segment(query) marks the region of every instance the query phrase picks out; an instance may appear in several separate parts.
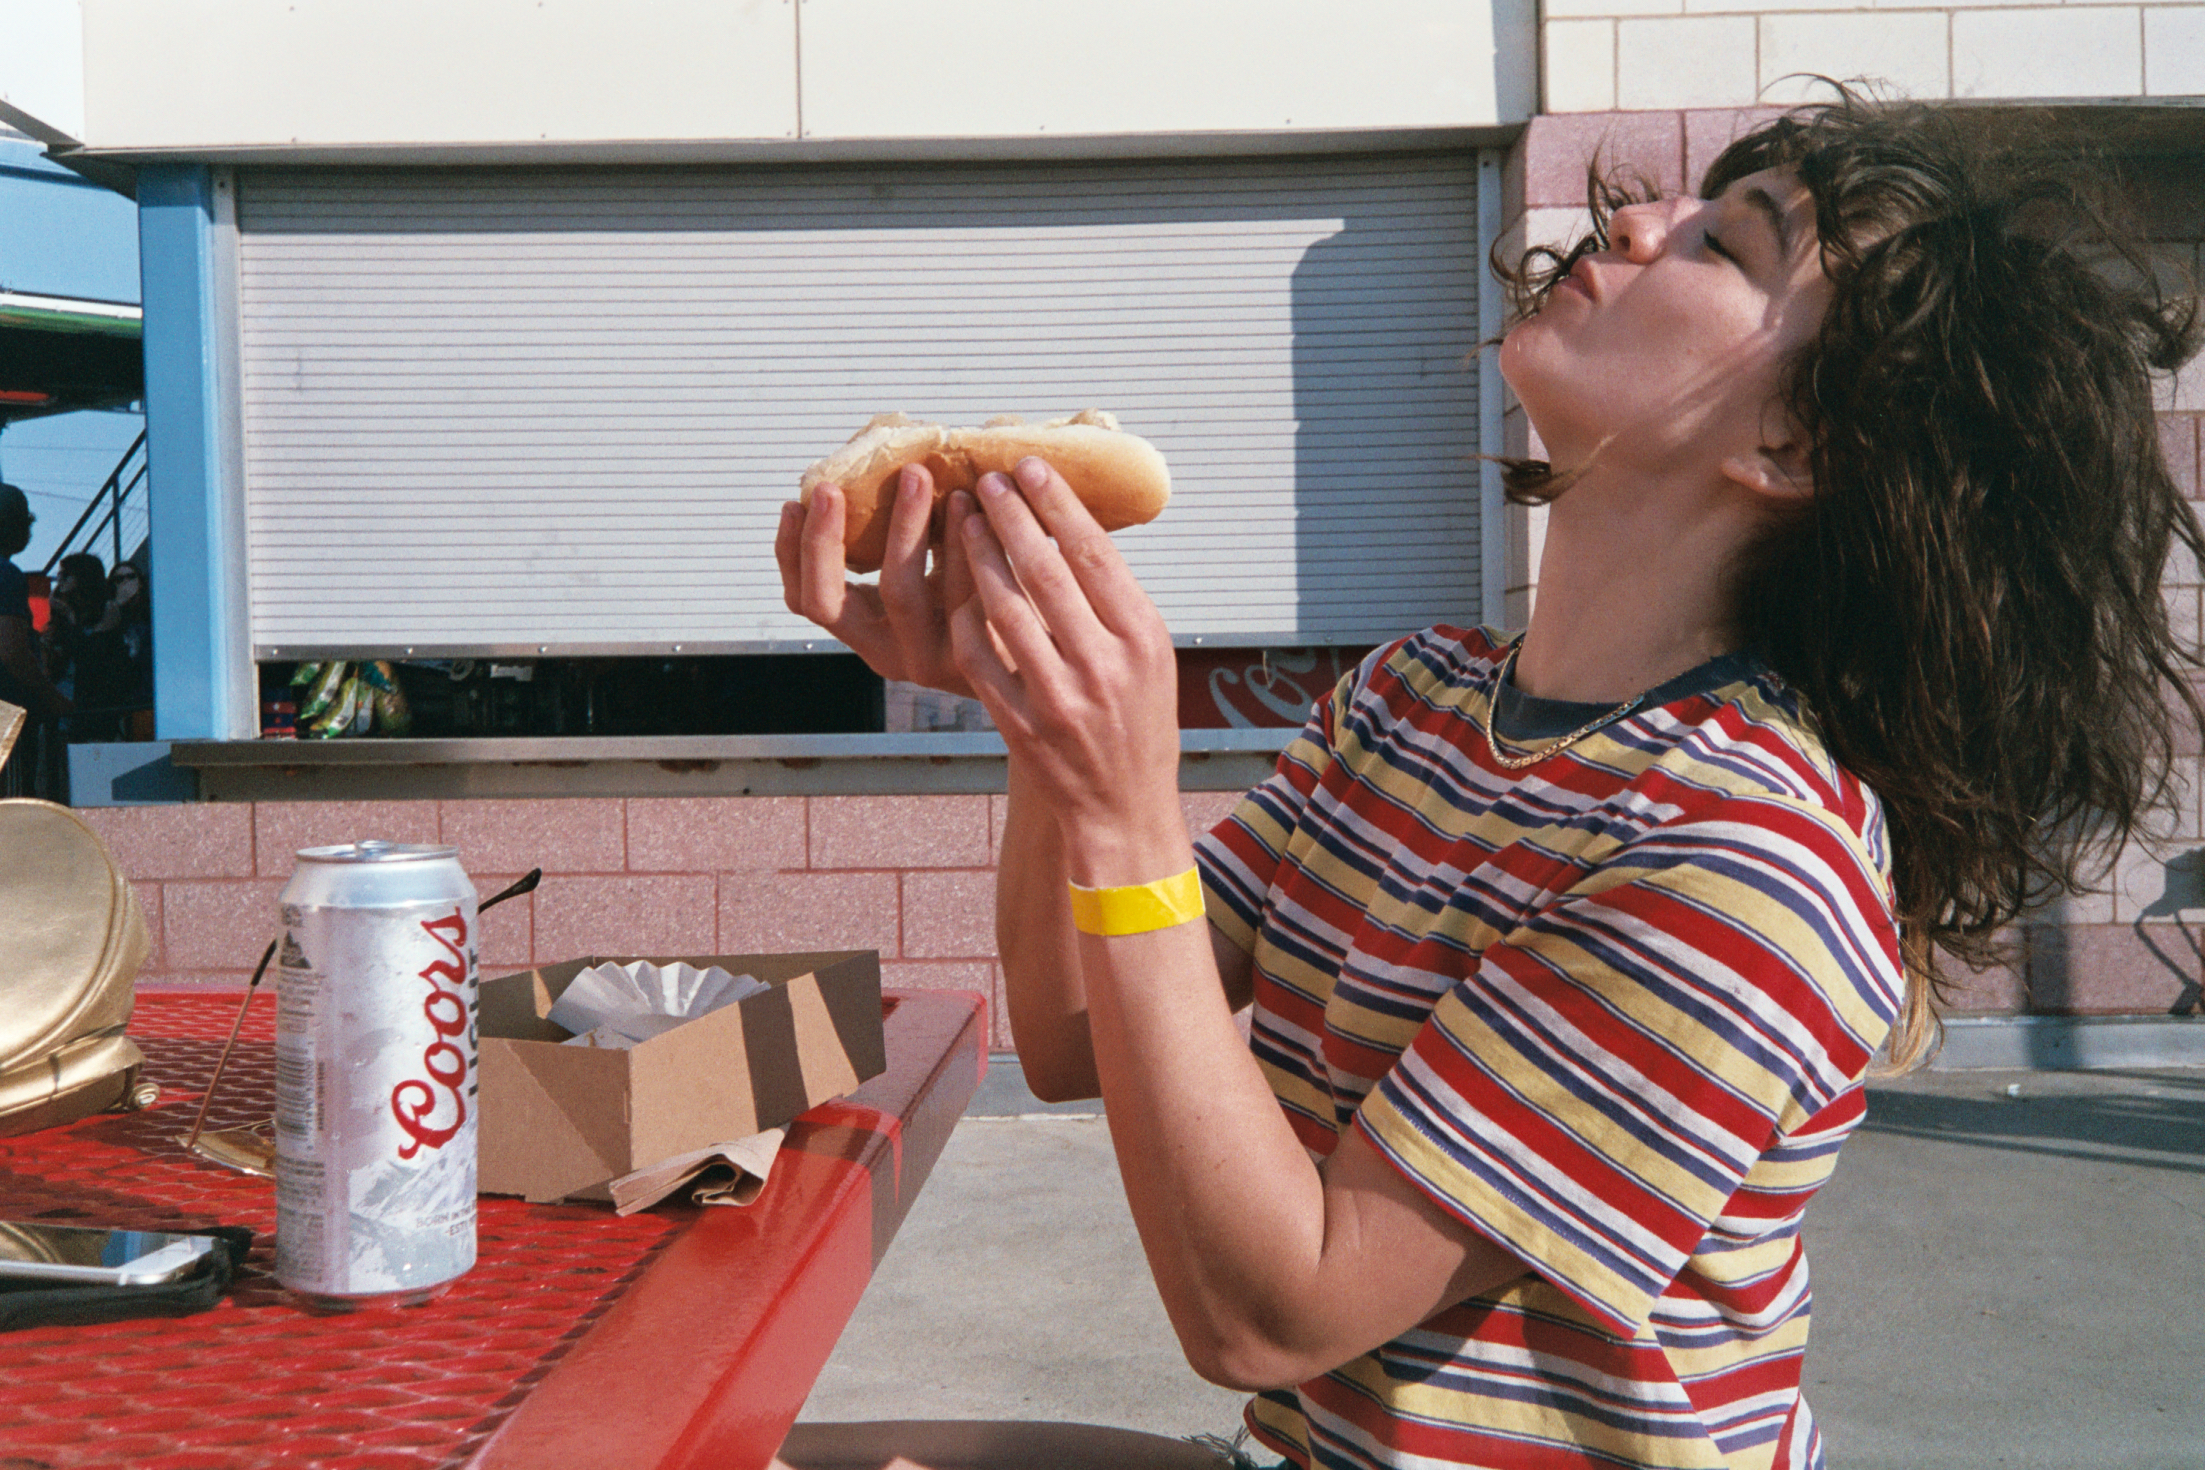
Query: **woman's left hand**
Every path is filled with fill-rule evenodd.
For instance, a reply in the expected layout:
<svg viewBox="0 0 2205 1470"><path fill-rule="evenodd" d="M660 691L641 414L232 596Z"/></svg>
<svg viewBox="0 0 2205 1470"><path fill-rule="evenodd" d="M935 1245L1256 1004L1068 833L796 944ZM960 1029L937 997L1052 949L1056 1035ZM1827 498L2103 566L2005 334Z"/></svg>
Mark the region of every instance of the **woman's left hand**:
<svg viewBox="0 0 2205 1470"><path fill-rule="evenodd" d="M1165 875L1158 862L1185 864L1187 837L1178 798L1177 666L1167 627L1111 541L1056 470L1032 456L1017 465L1016 476L983 476L975 492L984 514L965 518L963 532L976 594L952 615L951 634L957 665L989 709L1008 746L1058 816L1074 881L1092 885L1144 882Z"/></svg>

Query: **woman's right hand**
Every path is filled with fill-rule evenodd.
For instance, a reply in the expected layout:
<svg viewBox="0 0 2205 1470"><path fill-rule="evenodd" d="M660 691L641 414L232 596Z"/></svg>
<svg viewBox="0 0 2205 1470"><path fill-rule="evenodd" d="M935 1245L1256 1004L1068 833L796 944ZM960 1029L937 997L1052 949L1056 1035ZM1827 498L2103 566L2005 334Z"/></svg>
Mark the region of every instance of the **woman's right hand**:
<svg viewBox="0 0 2205 1470"><path fill-rule="evenodd" d="M878 586L849 580L844 555L846 501L839 487L829 482L815 487L808 507L794 501L783 506L775 546L787 606L843 642L880 676L970 697L973 691L952 657L948 616L975 594L960 532L964 517L978 513L977 503L964 492L951 496L944 508L948 528L936 566L929 572L927 536L933 505L932 478L922 465L902 469Z"/></svg>

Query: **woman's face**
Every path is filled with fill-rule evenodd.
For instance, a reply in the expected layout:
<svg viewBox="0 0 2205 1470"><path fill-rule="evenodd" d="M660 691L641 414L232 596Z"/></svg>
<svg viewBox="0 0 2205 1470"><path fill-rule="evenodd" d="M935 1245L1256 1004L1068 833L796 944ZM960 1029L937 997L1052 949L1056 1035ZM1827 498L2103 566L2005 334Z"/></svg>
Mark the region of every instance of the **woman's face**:
<svg viewBox="0 0 2205 1470"><path fill-rule="evenodd" d="M1786 171L1770 170L1738 180L1715 199L1674 198L1617 209L1610 221L1608 248L1583 257L1535 315L1515 327L1504 340L1500 364L1558 469L1719 470L1727 458L1784 443L1788 426L1775 400L1779 376L1788 357L1812 339L1830 302L1831 286L1822 268L1810 194Z"/></svg>

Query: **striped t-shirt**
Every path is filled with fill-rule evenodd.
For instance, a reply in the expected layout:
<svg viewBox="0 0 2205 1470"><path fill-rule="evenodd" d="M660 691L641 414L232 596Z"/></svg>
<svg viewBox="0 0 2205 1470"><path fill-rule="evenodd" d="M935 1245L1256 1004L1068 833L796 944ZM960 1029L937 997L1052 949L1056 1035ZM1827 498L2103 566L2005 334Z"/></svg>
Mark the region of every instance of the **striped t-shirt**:
<svg viewBox="0 0 2205 1470"><path fill-rule="evenodd" d="M1375 653L1320 704L1273 774L1198 846L1213 921L1255 960L1254 1051L1292 1124L1313 1156L1327 1156L1350 1121L1438 1204L1519 1255L1532 1273L1439 1313L1410 1332L1296 1389L1258 1394L1247 1410L1256 1438L1298 1466L1821 1467L1821 1443L1799 1390L1810 1302L1800 1214L1863 1113L1862 1078L1896 1011L1902 982L1881 810L1872 794L1830 760L1793 694L1751 659L1717 666L1718 685L1649 704L1522 772L1492 760L1481 723L1506 650L1490 633L1437 628Z"/></svg>

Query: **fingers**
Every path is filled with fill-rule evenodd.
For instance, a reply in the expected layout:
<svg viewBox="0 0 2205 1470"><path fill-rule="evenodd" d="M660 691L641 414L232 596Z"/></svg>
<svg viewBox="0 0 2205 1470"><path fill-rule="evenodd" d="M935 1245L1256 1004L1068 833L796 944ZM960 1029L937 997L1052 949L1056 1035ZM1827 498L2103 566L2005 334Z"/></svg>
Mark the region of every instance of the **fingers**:
<svg viewBox="0 0 2205 1470"><path fill-rule="evenodd" d="M945 608L956 609L971 601L976 594L965 540L964 521L969 517L981 514L977 502L969 493L961 491L950 495L945 507L945 529L940 564L942 604Z"/></svg>
<svg viewBox="0 0 2205 1470"><path fill-rule="evenodd" d="M790 501L782 506L775 538L774 551L783 584L785 606L794 614L802 617L800 561L803 525L807 510L801 502Z"/></svg>
<svg viewBox="0 0 2205 1470"><path fill-rule="evenodd" d="M913 464L901 469L891 512L890 527L879 583L881 599L908 678L939 687L954 667L944 614L945 604L937 600L941 577L930 578L927 571L929 526L933 516L934 496L932 477L923 466Z"/></svg>
<svg viewBox="0 0 2205 1470"><path fill-rule="evenodd" d="M1006 477L982 478L981 499L1012 563L1051 626L1060 630L1093 621L1122 636L1135 632L1148 610L1148 600L1108 536L1058 472L1039 457L1028 456L1017 465L1015 492Z"/></svg>
<svg viewBox="0 0 2205 1470"><path fill-rule="evenodd" d="M932 502L931 477L921 465L907 465L901 470L890 512L890 526L879 582L883 602L898 627L899 641L908 641L905 625L922 625L929 620L928 593L925 581L927 524Z"/></svg>
<svg viewBox="0 0 2205 1470"><path fill-rule="evenodd" d="M848 588L843 543L846 508L840 488L828 482L815 487L808 507L798 507L795 517L796 561L793 578L786 559L783 563L784 584L794 584L796 598L788 604L792 611L832 630L842 615ZM785 506L783 524L777 539L777 554L791 533L791 514Z"/></svg>
<svg viewBox="0 0 2205 1470"><path fill-rule="evenodd" d="M988 515L968 514L961 525L961 540L976 594L959 609L959 614L977 614L991 641L987 643L990 662L1004 664L1030 684L1054 682L1064 665L1048 624L1007 556ZM969 677L979 677L974 668L963 666L960 648L960 663Z"/></svg>
<svg viewBox="0 0 2205 1470"><path fill-rule="evenodd" d="M1007 735L1028 734L1030 726L1025 690L1020 681L1017 668L1008 657L977 595L951 610L949 617L950 640L957 666L975 695L987 706L999 729Z"/></svg>
<svg viewBox="0 0 2205 1470"><path fill-rule="evenodd" d="M890 511L889 529L883 564L884 583L888 568L901 562L911 564L923 575L927 541L934 500L932 476L924 465L915 463L901 467Z"/></svg>
<svg viewBox="0 0 2205 1470"><path fill-rule="evenodd" d="M783 580L785 603L792 612L813 622L841 641L884 677L897 677L894 640L889 636L876 589L851 584L846 577L842 541L845 507L839 488L826 483L815 490L809 507L793 502L784 505L774 548Z"/></svg>

